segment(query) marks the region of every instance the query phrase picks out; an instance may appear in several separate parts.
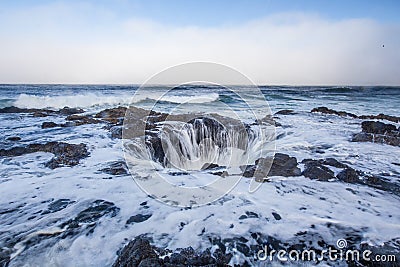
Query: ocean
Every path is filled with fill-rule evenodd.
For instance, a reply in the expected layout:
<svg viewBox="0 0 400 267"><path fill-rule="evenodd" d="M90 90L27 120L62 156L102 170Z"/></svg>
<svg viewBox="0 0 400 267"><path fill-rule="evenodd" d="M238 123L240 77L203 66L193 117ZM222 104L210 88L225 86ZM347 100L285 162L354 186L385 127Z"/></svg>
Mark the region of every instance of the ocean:
<svg viewBox="0 0 400 267"><path fill-rule="evenodd" d="M367 182L347 183L332 179L325 181L307 178L303 175L273 176L266 182L258 184L256 192L249 192L250 179L238 175L242 159L233 152L236 161L226 180L236 176L237 181L231 190L206 203L191 207L177 205L165 201L143 189L137 181L159 173L170 183L182 186L195 186L212 182L219 176L203 171L204 163L211 160L208 156L199 163L186 166L180 158L174 163L151 162L154 153L147 158L140 153L128 165L130 171L115 175L103 170L114 164L124 162L126 156L125 141L112 137L106 123L85 123L81 125L43 128L43 123L50 122L60 125L66 123L66 115L57 113L46 116L32 116L31 112L0 113L0 149L4 151L33 144L52 142L65 142L71 144L85 144L90 154L75 165L51 169L45 164L55 156L45 151L0 157L0 253L9 266L111 266L116 259L121 248L138 235L150 237L155 247L173 249L191 247L197 250L216 249L216 240L223 243L227 253L232 254L228 264L260 265L253 252L274 239L281 243L323 249L321 242L334 246L339 239L345 239L352 247L359 248L361 243L376 247L389 246L393 254L400 255L400 192L369 186ZM103 110L131 106L175 115L209 113L227 117L233 114L256 132L261 128L255 121L269 115L275 121L273 129L274 141L273 152L285 154L295 158L301 171L305 171L307 159L322 160L333 158L367 176L377 177L394 188L400 187L400 147L376 142L353 142L352 136L362 131L363 118L311 112L314 108L321 107L348 112L357 116L382 114L400 117L400 87L280 86L259 86L256 94L253 87L239 86L225 87L206 85L187 85L176 88L159 99L166 86L104 85L0 85L0 109L7 108L59 110L65 107L83 109L83 116L93 116ZM255 160L265 155L259 152L266 147L255 139L246 155L245 165L254 164ZM89 210L99 215L86 220L78 220L84 211L92 206L102 200L103 210ZM218 150L216 163L221 167L225 159ZM193 143L180 141L188 152ZM399 128L399 122L380 120ZM331 167L333 175L337 176L341 168ZM266 132L260 131L256 138L264 136ZM75 229L70 223L75 220Z"/></svg>

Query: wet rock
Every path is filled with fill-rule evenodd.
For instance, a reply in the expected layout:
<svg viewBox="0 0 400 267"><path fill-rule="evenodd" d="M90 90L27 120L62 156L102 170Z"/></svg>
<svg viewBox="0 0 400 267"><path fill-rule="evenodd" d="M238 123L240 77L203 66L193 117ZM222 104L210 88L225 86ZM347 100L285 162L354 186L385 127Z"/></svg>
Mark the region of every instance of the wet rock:
<svg viewBox="0 0 400 267"><path fill-rule="evenodd" d="M102 217L106 215L113 217L117 215L120 209L116 207L114 203L108 201L102 200L97 200L92 203L90 207L82 211L75 217L73 221L77 223L91 223L97 221Z"/></svg>
<svg viewBox="0 0 400 267"><path fill-rule="evenodd" d="M390 124L386 124L381 122L371 121L363 121L362 124L362 132L353 135L352 140L354 142L370 142L381 143L396 146L400 146L400 132L394 125Z"/></svg>
<svg viewBox="0 0 400 267"><path fill-rule="evenodd" d="M326 107L318 107L313 109L312 108L311 112L316 112L326 114L331 114L341 116L346 116L354 118L357 118L358 116L354 114L343 111L338 111L331 109L330 109Z"/></svg>
<svg viewBox="0 0 400 267"><path fill-rule="evenodd" d="M394 125L390 124L386 124L381 122L375 121L363 121L361 125L362 127L362 131L366 133L381 134L389 134L393 132L393 131L397 131L396 127Z"/></svg>
<svg viewBox="0 0 400 267"><path fill-rule="evenodd" d="M58 113L62 115L69 115L82 113L86 112L83 109L75 108L64 107L64 108L58 110Z"/></svg>
<svg viewBox="0 0 400 267"><path fill-rule="evenodd" d="M49 116L50 113L54 113L52 112L38 111L34 111L36 112L33 112L32 116L35 117L45 117Z"/></svg>
<svg viewBox="0 0 400 267"><path fill-rule="evenodd" d="M111 137L114 138L118 139L122 139L122 126L114 126L110 128Z"/></svg>
<svg viewBox="0 0 400 267"><path fill-rule="evenodd" d="M305 164L305 169L302 174L306 177L310 178L311 179L315 179L321 181L327 181L331 179L335 178L334 173L334 172L327 167L323 165L317 161L312 160L310 161L306 161Z"/></svg>
<svg viewBox="0 0 400 267"><path fill-rule="evenodd" d="M57 127L61 126L59 124L52 122L43 122L41 126L42 129L44 129Z"/></svg>
<svg viewBox="0 0 400 267"><path fill-rule="evenodd" d="M184 171L170 171L169 170L168 175L174 176L178 176L189 175L189 173Z"/></svg>
<svg viewBox="0 0 400 267"><path fill-rule="evenodd" d="M52 202L48 205L48 209L42 212L42 214L45 214L57 212L61 210L66 208L69 205L75 202L76 201L72 201L69 199L60 199L53 202Z"/></svg>
<svg viewBox="0 0 400 267"><path fill-rule="evenodd" d="M36 109L20 108L13 106L9 107L2 108L0 109L0 113L33 113L38 112L48 115L46 114L54 113L54 111L53 110L41 109Z"/></svg>
<svg viewBox="0 0 400 267"><path fill-rule="evenodd" d="M11 249L4 248L0 248L0 266L5 267L7 267L8 266L11 259Z"/></svg>
<svg viewBox="0 0 400 267"><path fill-rule="evenodd" d="M127 244L122 250L119 254L117 260L114 262L113 267L121 267L140 266L141 262L145 261L147 259L153 259L157 260L158 256L153 248L148 241L141 237L137 237ZM161 266L161 262L158 264L153 262L153 265L149 266ZM142 265L145 266L147 265Z"/></svg>
<svg viewBox="0 0 400 267"><path fill-rule="evenodd" d="M259 218L259 215L257 213L249 211L246 211L245 214L244 214L239 217L239 221L240 220L251 218Z"/></svg>
<svg viewBox="0 0 400 267"><path fill-rule="evenodd" d="M344 168L349 167L346 164L342 163L337 160L333 158L327 158L325 159L317 161L322 164L338 168Z"/></svg>
<svg viewBox="0 0 400 267"><path fill-rule="evenodd" d="M361 257L359 262L352 261L348 260L348 266L354 267L358 266L377 267L386 267L399 266L400 258L400 242L399 238L394 238L380 245L373 246L367 243L362 243L359 250L364 251L368 250L372 252L369 256L369 261L365 258ZM372 259L378 259L377 254L382 261L375 261Z"/></svg>
<svg viewBox="0 0 400 267"><path fill-rule="evenodd" d="M288 155L281 153L276 153L274 157L274 160L268 175L271 176L285 176L283 177L297 176L301 175L301 170L296 166L298 165L297 160L295 157L291 157Z"/></svg>
<svg viewBox="0 0 400 267"><path fill-rule="evenodd" d="M122 118L125 116L127 109L126 107L118 107L116 108L106 109L102 111L101 111L95 115L95 118L99 118L110 123L115 124L120 124L121 122L120 118Z"/></svg>
<svg viewBox="0 0 400 267"><path fill-rule="evenodd" d="M22 140L21 139L21 137L17 136L11 136L13 137L9 137L5 140L9 141L13 141L14 142Z"/></svg>
<svg viewBox="0 0 400 267"><path fill-rule="evenodd" d="M165 266L169 267L176 266L226 266L229 262L232 256L231 254L227 254L218 248L212 251L209 248L202 252L197 252L191 247L183 248L179 248L174 251L171 251L167 249L162 249L151 246L148 240L139 236L127 244L118 254L118 259L114 262L113 267L144 266ZM164 256L160 258L158 255Z"/></svg>
<svg viewBox="0 0 400 267"><path fill-rule="evenodd" d="M294 112L294 110L288 109L283 109L285 110L281 110L275 113L274 115L294 115L298 113Z"/></svg>
<svg viewBox="0 0 400 267"><path fill-rule="evenodd" d="M221 167L217 164L213 163L205 163L201 168L201 170L208 170L217 168Z"/></svg>
<svg viewBox="0 0 400 267"><path fill-rule="evenodd" d="M75 115L70 115L65 119L68 121L74 122L74 125L79 126L79 125L92 124L102 123L102 121L95 119L88 115L77 115L73 114Z"/></svg>
<svg viewBox="0 0 400 267"><path fill-rule="evenodd" d="M271 165L271 158L261 158L255 161L255 165L240 166L243 172L243 177L255 177L259 181L260 181L268 176L285 176L283 177L297 176L301 175L301 170L297 166L297 159L288 155L280 153L275 153L273 161Z"/></svg>
<svg viewBox="0 0 400 267"><path fill-rule="evenodd" d="M400 117L393 116L387 115L380 113L382 114L374 115L362 115L357 118L364 119L376 119L385 120L397 123L400 122Z"/></svg>
<svg viewBox="0 0 400 267"><path fill-rule="evenodd" d="M116 162L112 162L109 166L109 167L101 169L100 171L111 175L124 175L128 174L128 169L126 163L122 161L118 161Z"/></svg>
<svg viewBox="0 0 400 267"><path fill-rule="evenodd" d="M127 220L126 224L139 223L143 222L149 219L152 215L153 214L138 214L133 216L132 216Z"/></svg>
<svg viewBox="0 0 400 267"><path fill-rule="evenodd" d="M365 120L366 119L374 119L385 120L397 123L400 122L400 117L382 114L383 113L376 115L364 115L358 116L354 114L343 111L338 111L324 107L319 107L312 109L311 112L317 112L327 114L332 114L340 116L348 116L353 118L357 118Z"/></svg>
<svg viewBox="0 0 400 267"><path fill-rule="evenodd" d="M229 176L229 173L226 171L218 171L214 172L211 172L211 174L223 177L225 177Z"/></svg>
<svg viewBox="0 0 400 267"><path fill-rule="evenodd" d="M80 160L89 156L89 153L85 144L70 144L62 142L49 142L44 144L30 144L25 147L14 147L10 149L0 149L0 157L9 157L20 156L26 154L37 152L44 152L53 153L55 156L48 162L44 165L52 169L64 166L74 166L78 164Z"/></svg>
<svg viewBox="0 0 400 267"><path fill-rule="evenodd" d="M352 168L346 168L339 173L338 173L336 177L341 181L349 183L358 183L360 179L359 176L358 172Z"/></svg>
<svg viewBox="0 0 400 267"><path fill-rule="evenodd" d="M276 221L277 220L281 220L282 219L280 215L278 213L274 212L272 212L272 214Z"/></svg>

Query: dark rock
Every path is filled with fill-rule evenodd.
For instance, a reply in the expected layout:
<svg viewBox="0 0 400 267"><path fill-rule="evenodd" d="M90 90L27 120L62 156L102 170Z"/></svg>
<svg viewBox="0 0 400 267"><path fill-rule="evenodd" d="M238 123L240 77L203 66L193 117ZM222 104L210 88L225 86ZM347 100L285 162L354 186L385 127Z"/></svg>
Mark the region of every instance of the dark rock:
<svg viewBox="0 0 400 267"><path fill-rule="evenodd" d="M44 165L52 169L63 166L74 166L78 164L80 160L90 155L85 144L70 144L62 142L49 142L44 144L31 144L25 147L14 147L10 149L0 149L0 156L5 157L3 156L9 157L20 156L26 154L37 152L45 152L52 153L56 156Z"/></svg>
<svg viewBox="0 0 400 267"><path fill-rule="evenodd" d="M152 215L153 214L138 214L133 216L132 216L127 220L126 224L138 223L143 222L149 219Z"/></svg>
<svg viewBox="0 0 400 267"><path fill-rule="evenodd" d="M126 163L123 161L119 161L115 162L112 162L109 167L101 169L100 171L108 174L115 175L124 175L128 174L128 169Z"/></svg>
<svg viewBox="0 0 400 267"><path fill-rule="evenodd" d="M9 107L2 108L0 109L0 113L34 113L36 112L46 114L47 117L47 114L54 113L54 111L53 110L39 109L34 109L20 108L13 106Z"/></svg>
<svg viewBox="0 0 400 267"><path fill-rule="evenodd" d="M259 216L257 213L249 211L246 211L245 214L246 214L248 218L258 218Z"/></svg>
<svg viewBox="0 0 400 267"><path fill-rule="evenodd" d="M276 212L272 212L272 214L276 221L277 220L281 220L281 216L277 213Z"/></svg>
<svg viewBox="0 0 400 267"><path fill-rule="evenodd" d="M92 234L94 230L98 224L98 222L101 218L105 216L114 217L118 214L120 209L114 205L114 203L103 200L96 200L87 208L78 213L76 217L72 219L66 221L59 225L60 228L65 228L66 230L61 233L57 233L62 239L75 236L84 234L86 231L86 235Z"/></svg>
<svg viewBox="0 0 400 267"><path fill-rule="evenodd" d="M174 176L178 176L189 175L189 173L184 171L170 171L169 170L168 175Z"/></svg>
<svg viewBox="0 0 400 267"><path fill-rule="evenodd" d="M257 122L254 123L255 125L262 124L276 125L277 123L273 117L272 115L267 115L261 119L255 121Z"/></svg>
<svg viewBox="0 0 400 267"><path fill-rule="evenodd" d="M86 112L83 109L75 108L64 107L64 108L58 110L58 113L62 115L70 115L75 114L82 113Z"/></svg>
<svg viewBox="0 0 400 267"><path fill-rule="evenodd" d="M88 115L77 115L73 114L75 115L69 115L66 119L67 121L71 121L74 122L74 125L79 126L79 125L92 124L102 123L102 121L95 119Z"/></svg>
<svg viewBox="0 0 400 267"><path fill-rule="evenodd" d="M48 114L53 112L36 111L34 112L33 112L32 116L35 117L46 117L50 115Z"/></svg>
<svg viewBox="0 0 400 267"><path fill-rule="evenodd" d="M8 266L11 259L11 254L12 250L10 249L4 248L0 248L0 266L5 267L7 267Z"/></svg>
<svg viewBox="0 0 400 267"><path fill-rule="evenodd" d="M55 144L49 150L44 152L49 152L55 154L55 157L44 165L52 169L64 166L73 166L78 165L80 160L89 156L89 153L85 144L69 144L60 142Z"/></svg>
<svg viewBox="0 0 400 267"><path fill-rule="evenodd" d="M294 115L298 113L294 112L294 110L288 109L283 109L285 110L281 110L275 113L274 115Z"/></svg>
<svg viewBox="0 0 400 267"><path fill-rule="evenodd" d="M14 142L22 140L21 139L21 137L17 136L11 136L13 137L9 137L5 140L9 141L13 141Z"/></svg>
<svg viewBox="0 0 400 267"><path fill-rule="evenodd" d="M61 126L59 124L52 122L43 122L41 126L42 129L44 129L57 127Z"/></svg>
<svg viewBox="0 0 400 267"><path fill-rule="evenodd" d="M211 174L216 175L221 177L225 177L229 176L229 173L226 171L217 171L215 172L211 172Z"/></svg>
<svg viewBox="0 0 400 267"><path fill-rule="evenodd" d="M97 221L102 217L106 215L113 217L117 215L120 209L116 207L114 203L103 200L97 200L92 203L90 207L82 211L75 217L73 221L77 223L91 223Z"/></svg>
<svg viewBox="0 0 400 267"><path fill-rule="evenodd" d="M217 164L213 163L205 163L201 168L201 170L206 170L218 168L221 167Z"/></svg>
<svg viewBox="0 0 400 267"><path fill-rule="evenodd" d="M397 130L395 126L391 124L386 124L381 122L375 121L363 121L362 124L362 131L366 133L381 134L389 134L392 132Z"/></svg>
<svg viewBox="0 0 400 267"><path fill-rule="evenodd" d="M390 134L385 135L379 134L375 134L362 132L360 133L354 134L351 141L354 142L371 142L385 144L395 146L400 146L400 134L395 133L397 132L393 132Z"/></svg>
<svg viewBox="0 0 400 267"><path fill-rule="evenodd" d="M297 160L295 157L291 157L288 155L280 153L276 153L274 157L274 160L268 175L271 176L283 176L287 177L292 176L297 176L301 175L301 171L297 166Z"/></svg>
<svg viewBox="0 0 400 267"><path fill-rule="evenodd" d="M357 171L352 168L346 168L339 173L338 173L336 177L341 181L349 183L358 183L359 181L359 176L357 172Z"/></svg>
<svg viewBox="0 0 400 267"><path fill-rule="evenodd" d="M72 203L76 202L69 199L60 199L53 202L48 205L48 209L42 212L42 214L45 214L57 212L61 210L66 208L66 207Z"/></svg>
<svg viewBox="0 0 400 267"><path fill-rule="evenodd" d="M220 249L216 249L212 254L210 249L200 252L195 251L192 247L182 248L176 249L174 252L167 249L162 249L151 246L148 240L139 236L127 244L118 254L118 259L114 262L113 267L144 266L165 266L169 267L176 266L226 266L229 262L232 256L231 253L227 254ZM166 257L160 257L157 255L162 255Z"/></svg>
<svg viewBox="0 0 400 267"><path fill-rule="evenodd" d="M380 113L382 114L374 115L363 115L358 117L361 119L376 119L385 120L397 123L400 122L400 117L393 116L387 115Z"/></svg>
<svg viewBox="0 0 400 267"><path fill-rule="evenodd" d="M313 109L312 108L311 112L317 112L325 114L331 114L341 116L346 116L354 118L357 118L358 116L354 114L342 111L338 111L331 109L330 109L326 107L318 107Z"/></svg>
<svg viewBox="0 0 400 267"><path fill-rule="evenodd" d="M334 173L334 172L325 166L316 161L311 160L311 161L305 163L305 169L302 174L306 177L307 177L311 179L316 179L320 181L327 181L331 179L335 178Z"/></svg>
<svg viewBox="0 0 400 267"><path fill-rule="evenodd" d="M348 266L354 267L358 266L377 267L392 267L399 266L400 258L400 241L398 238L394 238L380 245L373 246L367 243L362 243L359 250L364 251L368 250L372 252L369 256L369 261L361 256L359 262L348 260ZM378 259L379 254L379 259L383 259L383 255L385 257L385 261L376 261L372 259Z"/></svg>
<svg viewBox="0 0 400 267"><path fill-rule="evenodd" d="M110 128L111 136L112 138L121 139L122 139L122 126L114 126Z"/></svg>
<svg viewBox="0 0 400 267"><path fill-rule="evenodd" d="M120 118L122 118L125 116L127 109L126 107L118 107L116 108L106 109L100 112L95 115L95 118L100 118L105 121L114 124L120 124L121 122Z"/></svg>
<svg viewBox="0 0 400 267"><path fill-rule="evenodd" d="M342 163L337 160L333 158L327 158L323 160L319 160L320 163L326 165L327 165L338 168L344 168L349 167L346 164Z"/></svg>
<svg viewBox="0 0 400 267"><path fill-rule="evenodd" d="M119 254L117 260L114 262L113 267L122 267L139 266L141 262L147 259L158 259L156 252L150 244L148 240L146 240L141 237L137 237L127 244L122 250ZM156 264L151 266L157 266Z"/></svg>
<svg viewBox="0 0 400 267"><path fill-rule="evenodd" d="M285 154L279 153L274 154L274 159L271 165L271 158L261 158L255 161L255 165L240 166L243 172L243 177L254 177L260 182L268 176L285 176L283 177L297 176L301 175L301 170L297 166L297 162L296 158L290 156Z"/></svg>
<svg viewBox="0 0 400 267"><path fill-rule="evenodd" d="M241 220L246 219L249 217L246 215L241 215L238 219Z"/></svg>

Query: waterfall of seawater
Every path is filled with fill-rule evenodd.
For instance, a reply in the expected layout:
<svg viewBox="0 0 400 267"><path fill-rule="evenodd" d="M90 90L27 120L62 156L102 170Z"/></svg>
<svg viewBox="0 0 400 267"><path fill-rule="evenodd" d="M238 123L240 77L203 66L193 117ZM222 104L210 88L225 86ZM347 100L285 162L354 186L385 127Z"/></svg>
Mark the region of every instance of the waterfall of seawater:
<svg viewBox="0 0 400 267"><path fill-rule="evenodd" d="M200 170L211 163L228 167L252 164L257 159L265 155L266 147L273 139L270 128L257 125L251 126L240 124L232 124L224 125L214 119L206 118L197 118L187 122L172 121L164 122L159 127L159 131L145 137L145 148L143 148L143 142L133 142L129 147L129 153L137 158L148 159L158 162L163 166L167 168L174 168L184 170Z"/></svg>

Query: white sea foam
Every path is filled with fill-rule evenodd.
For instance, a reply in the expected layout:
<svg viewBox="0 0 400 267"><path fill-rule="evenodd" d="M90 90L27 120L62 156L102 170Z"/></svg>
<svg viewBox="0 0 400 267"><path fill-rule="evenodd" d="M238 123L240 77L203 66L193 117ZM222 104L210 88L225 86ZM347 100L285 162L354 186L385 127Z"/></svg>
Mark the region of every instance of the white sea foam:
<svg viewBox="0 0 400 267"><path fill-rule="evenodd" d="M191 95L186 96L184 95L168 95L160 96L158 93L144 92L138 95L131 94L117 95L104 95L91 93L74 95L43 96L27 94L20 94L12 105L21 108L62 108L66 106L76 108L89 108L94 106L121 105L127 105L130 103L144 101L148 99L173 103L204 103L216 101L219 97L218 93Z"/></svg>
<svg viewBox="0 0 400 267"><path fill-rule="evenodd" d="M253 194L247 193L249 180L243 178L236 188L222 200L194 209L182 209L165 205L150 197L138 187L129 175L113 177L98 170L109 166L109 161L124 160L120 140L110 139L106 130L99 124L65 128L41 129L40 124L49 118L18 117L14 114L2 114L1 133L5 136L21 136L23 142L65 141L71 143L84 143L88 145L91 155L72 168L68 167L51 170L43 165L54 156L43 152L8 158L0 159L0 200L3 211L11 211L0 215L1 232L0 240L14 237L21 241L14 246L13 257L10 266L30 265L35 266L111 266L117 256L116 252L131 239L144 233L151 236L156 246L173 248L190 246L202 249L211 247L210 238L217 236L224 238L242 236L253 242L250 233L258 232L285 241L300 233L319 233L311 240L315 246L320 239L333 244L338 239L359 231L362 240L356 241L379 245L398 236L400 216L399 196L363 185L338 182L321 182L302 177L273 177ZM360 131L360 120L342 117L303 112L321 104L330 105L327 100L319 99L307 103L289 102L280 103L279 109L292 108L299 114L278 117L277 121L284 126L277 128L277 150L295 157L300 161L306 158L315 159L333 157L359 170L375 174L386 173L386 179L397 182L399 178L400 166L392 163L399 163L400 148L381 144L350 142L351 135ZM37 234L50 233L63 222L72 219L96 199L103 199L114 203L120 210L116 217L102 216L91 234L83 230L84 226L77 228L78 234L64 239L50 235L34 245L26 246L25 242ZM93 94L93 100L86 94L72 96L68 101L62 102L62 96L42 97L32 95L18 96L19 107L40 107L87 106L125 103L130 101L130 96L110 96ZM351 112L358 107L360 114L371 114L381 112L382 105L377 98L380 110L373 105L373 112L358 102L340 102L337 108ZM64 209L53 213L42 214L51 202L62 198L76 201ZM158 170L167 176L168 170L157 166L150 170L144 161L136 161L139 176L144 177ZM146 222L126 225L127 219L136 214L153 214ZM249 211L255 213L260 217L239 220L240 216ZM243 263L243 256L235 252L235 259L238 264ZM190 175L169 177L173 180L184 179ZM282 220L276 220L271 212L279 213ZM386 113L397 114L395 107ZM64 118L50 118L61 123ZM146 208L139 204L147 201ZM219 114L225 111L214 108ZM395 99L386 106L394 105ZM153 96L149 94L140 101ZM179 98L180 103L188 99ZM241 107L240 113L247 112Z"/></svg>

